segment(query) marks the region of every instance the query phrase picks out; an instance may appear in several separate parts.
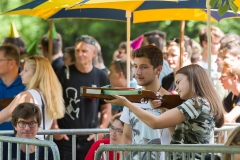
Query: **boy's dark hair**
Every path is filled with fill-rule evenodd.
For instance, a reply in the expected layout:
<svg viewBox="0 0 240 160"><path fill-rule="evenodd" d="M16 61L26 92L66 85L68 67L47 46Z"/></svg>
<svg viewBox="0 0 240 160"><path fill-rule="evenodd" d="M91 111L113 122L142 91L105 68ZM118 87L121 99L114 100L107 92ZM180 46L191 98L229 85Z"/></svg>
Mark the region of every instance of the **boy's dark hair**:
<svg viewBox="0 0 240 160"><path fill-rule="evenodd" d="M18 50L19 48L20 54L21 55L26 53L25 44L22 38L21 37L17 38L10 37L6 37L3 42L3 44L12 44L16 46L17 46Z"/></svg>
<svg viewBox="0 0 240 160"><path fill-rule="evenodd" d="M120 119L122 113L121 112L115 115L114 116L112 122L114 122L116 120L120 121L123 127L124 125L124 121L123 123Z"/></svg>
<svg viewBox="0 0 240 160"><path fill-rule="evenodd" d="M5 44L1 46L0 47L0 51L3 51L5 53L4 56L6 59L11 59L16 61L17 66L21 65L20 64L20 54L19 50L15 45L9 44Z"/></svg>
<svg viewBox="0 0 240 160"><path fill-rule="evenodd" d="M163 56L162 52L158 47L151 45L146 45L148 46L143 46L140 48L134 51L132 55L133 59L135 58L139 58L143 57L148 58L151 64L154 68L158 68L156 67L164 65L163 64Z"/></svg>
<svg viewBox="0 0 240 160"><path fill-rule="evenodd" d="M147 39L148 44L153 44L160 48L162 50L166 43L166 33L162 31L156 30L152 31L151 31L144 33L144 37L148 38Z"/></svg>
<svg viewBox="0 0 240 160"><path fill-rule="evenodd" d="M25 46L25 44L22 38L18 37L20 38L6 37L3 42L3 44L8 44L9 43L15 45L15 46L24 48Z"/></svg>
<svg viewBox="0 0 240 160"><path fill-rule="evenodd" d="M207 27L203 27L203 28L199 30L199 42L202 47L203 45L203 41L206 41L207 43ZM223 31L219 28L215 26L211 26L211 37L214 38L212 37L217 37L222 38L224 35Z"/></svg>
<svg viewBox="0 0 240 160"><path fill-rule="evenodd" d="M62 48L62 38L60 34L58 32L57 34L57 38L52 39L52 55L54 55L60 52ZM41 38L41 42L40 42L42 47L48 52L48 50L49 44L47 35L45 35Z"/></svg>
<svg viewBox="0 0 240 160"><path fill-rule="evenodd" d="M120 60L115 60L111 62L111 65L114 65L116 72L123 72L123 73L126 79L127 77L127 60L125 59L118 59ZM133 71L132 73L133 66L130 62L130 80L132 80L133 76Z"/></svg>
<svg viewBox="0 0 240 160"><path fill-rule="evenodd" d="M124 41L119 44L119 48L127 50L127 43Z"/></svg>
<svg viewBox="0 0 240 160"><path fill-rule="evenodd" d="M36 104L32 103L24 102L25 103L21 103L13 110L12 115L12 124L15 128L17 124L19 118L27 119L32 117L36 117L36 118L38 124L38 128L41 124L41 118L42 120L41 112L39 108ZM15 134L16 134L16 130L14 129Z"/></svg>
<svg viewBox="0 0 240 160"><path fill-rule="evenodd" d="M75 47L73 46L69 47L66 47L65 50L65 54L69 53L69 54L71 58L71 62L75 62L76 61L75 54Z"/></svg>

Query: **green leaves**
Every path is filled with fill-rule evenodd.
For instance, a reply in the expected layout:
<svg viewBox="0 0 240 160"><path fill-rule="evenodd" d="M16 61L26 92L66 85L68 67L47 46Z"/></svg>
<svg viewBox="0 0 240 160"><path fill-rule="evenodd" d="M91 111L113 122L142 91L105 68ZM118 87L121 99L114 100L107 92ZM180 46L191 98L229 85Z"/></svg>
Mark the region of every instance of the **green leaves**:
<svg viewBox="0 0 240 160"><path fill-rule="evenodd" d="M238 8L234 3L233 1L235 0L229 0L229 4L231 9L232 9L234 13L237 13L238 9Z"/></svg>
<svg viewBox="0 0 240 160"><path fill-rule="evenodd" d="M236 0L210 0L210 3L209 3L211 7L212 8L216 8L217 6L218 10L218 14L221 16L223 15L230 9L235 13L239 12L238 11L238 8L234 2Z"/></svg>
<svg viewBox="0 0 240 160"><path fill-rule="evenodd" d="M224 13L226 13L228 11L229 7L228 5L224 5L220 7L219 6L218 13L220 16L224 15Z"/></svg>

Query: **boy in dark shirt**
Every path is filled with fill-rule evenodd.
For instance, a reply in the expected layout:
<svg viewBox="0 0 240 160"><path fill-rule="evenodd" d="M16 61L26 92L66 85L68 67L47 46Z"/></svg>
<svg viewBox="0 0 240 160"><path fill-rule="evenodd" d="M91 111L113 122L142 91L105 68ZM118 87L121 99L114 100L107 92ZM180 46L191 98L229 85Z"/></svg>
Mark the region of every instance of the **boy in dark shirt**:
<svg viewBox="0 0 240 160"><path fill-rule="evenodd" d="M32 103L28 103L27 102L19 104L12 113L12 124L13 124L15 136L14 134L13 137L22 138L36 139L35 137L37 133L41 123L42 118L41 116L41 112L38 106ZM20 160L25 160L26 158L26 144L20 144ZM33 145L29 145L29 160L35 160L35 146ZM7 160L8 158L8 143L4 141L3 146L3 160ZM17 145L16 143L12 143L12 154L10 159L14 160L17 159ZM40 146L39 145L38 152L38 159L40 160L44 160L44 147ZM53 154L49 147L48 150L48 160L53 160Z"/></svg>

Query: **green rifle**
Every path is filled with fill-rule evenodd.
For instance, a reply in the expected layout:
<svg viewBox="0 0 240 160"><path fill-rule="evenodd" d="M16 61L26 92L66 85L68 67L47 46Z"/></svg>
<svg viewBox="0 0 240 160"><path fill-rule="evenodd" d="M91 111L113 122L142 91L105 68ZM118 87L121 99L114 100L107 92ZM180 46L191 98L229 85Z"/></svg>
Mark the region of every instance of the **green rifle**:
<svg viewBox="0 0 240 160"><path fill-rule="evenodd" d="M106 88L90 87L82 86L84 87L80 87L80 95L86 98L93 98L106 99L110 100L115 99L112 95L118 95L126 97L129 101L136 103L146 103L150 100L158 100L160 99L162 103L161 106L162 107L169 109L175 108L176 107L184 102L186 100L182 100L179 95L166 95L160 96L154 92L149 90L136 89L132 88Z"/></svg>

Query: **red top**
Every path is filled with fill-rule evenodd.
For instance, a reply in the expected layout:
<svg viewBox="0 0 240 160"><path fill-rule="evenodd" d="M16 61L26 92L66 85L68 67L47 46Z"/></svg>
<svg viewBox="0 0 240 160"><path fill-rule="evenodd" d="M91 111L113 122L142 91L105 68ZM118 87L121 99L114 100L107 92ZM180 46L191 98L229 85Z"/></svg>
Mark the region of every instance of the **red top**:
<svg viewBox="0 0 240 160"><path fill-rule="evenodd" d="M100 146L100 144L110 144L110 139L101 139L103 140L99 140L94 143L93 144L89 150L85 158L85 160L94 160L95 152ZM107 152L109 153L109 155L108 159L110 160L114 160L114 152L112 151ZM117 155L117 160L121 159L120 158L118 152ZM104 160L104 156L103 155L101 160Z"/></svg>

